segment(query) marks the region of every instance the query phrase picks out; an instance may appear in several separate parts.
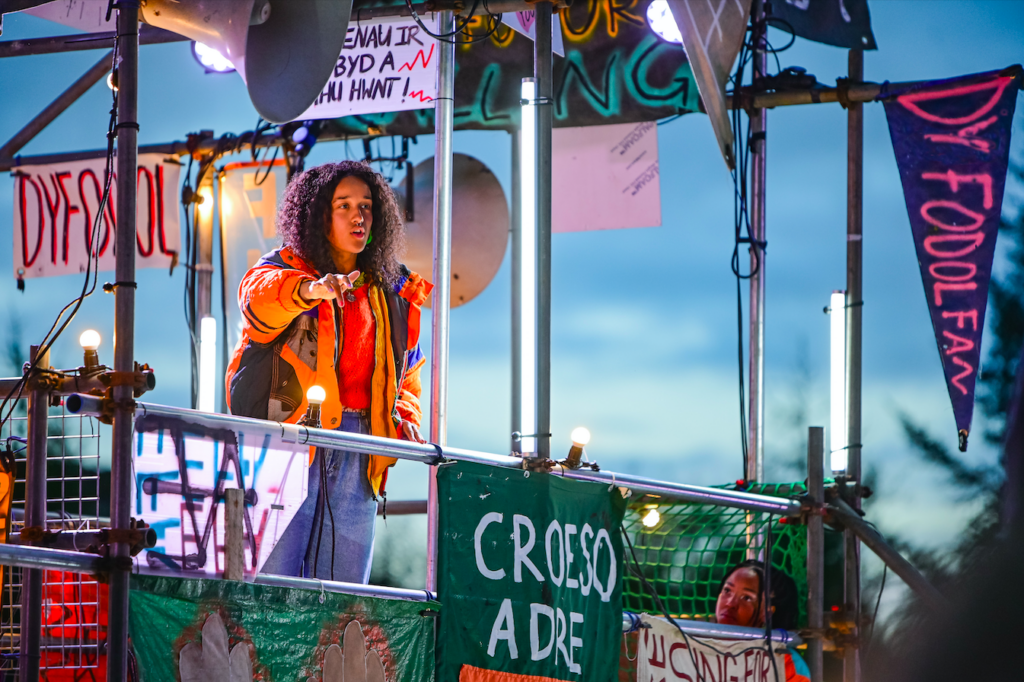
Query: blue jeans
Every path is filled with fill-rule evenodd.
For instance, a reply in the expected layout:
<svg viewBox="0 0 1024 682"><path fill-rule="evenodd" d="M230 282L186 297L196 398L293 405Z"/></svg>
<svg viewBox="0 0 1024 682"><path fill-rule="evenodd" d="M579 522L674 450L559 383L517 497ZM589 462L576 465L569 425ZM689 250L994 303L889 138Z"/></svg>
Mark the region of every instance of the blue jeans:
<svg viewBox="0 0 1024 682"><path fill-rule="evenodd" d="M366 584L369 580L377 507L367 475L369 458L366 454L317 448L309 470L307 496L261 569L261 573L314 578ZM368 420L356 413L343 412L340 431L369 434ZM326 493L330 509L324 508L321 486L321 466L326 466Z"/></svg>

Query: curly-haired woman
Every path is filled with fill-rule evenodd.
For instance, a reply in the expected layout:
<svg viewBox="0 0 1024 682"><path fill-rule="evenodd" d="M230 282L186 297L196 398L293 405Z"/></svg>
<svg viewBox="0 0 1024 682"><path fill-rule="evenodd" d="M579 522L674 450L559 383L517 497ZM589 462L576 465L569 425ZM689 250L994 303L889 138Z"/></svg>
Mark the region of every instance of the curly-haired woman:
<svg viewBox="0 0 1024 682"><path fill-rule="evenodd" d="M433 287L418 275L410 272L397 260L403 246L403 228L394 194L383 178L363 163L347 161L317 166L294 177L288 186L276 222L285 246L262 257L245 275L239 288L239 303L244 319L243 335L226 375L231 413L283 422L297 422L307 409L306 389L317 384L327 395L320 409L323 428L420 441L420 371L425 361L418 345L421 305ZM263 566L262 572L366 583L369 577L378 496L383 497L388 468L396 461L391 458L318 448L310 461L308 495Z"/></svg>

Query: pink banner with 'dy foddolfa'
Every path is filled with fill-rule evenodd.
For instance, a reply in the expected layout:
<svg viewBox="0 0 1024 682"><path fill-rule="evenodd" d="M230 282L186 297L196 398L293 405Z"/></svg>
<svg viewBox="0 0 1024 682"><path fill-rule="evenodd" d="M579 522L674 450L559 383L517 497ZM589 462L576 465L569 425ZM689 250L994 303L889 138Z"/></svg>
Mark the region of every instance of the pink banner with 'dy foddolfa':
<svg viewBox="0 0 1024 682"><path fill-rule="evenodd" d="M116 215L116 177L111 181L110 195L104 207L100 210L105 178L105 158L97 158L42 166L22 166L14 169L14 229L13 270L18 279L54 276L85 272L90 252L98 257L99 271L114 270L114 235ZM180 166L162 155L144 154L139 156L137 177L138 199L136 238L136 267L168 267L180 249L180 226L178 197Z"/></svg>

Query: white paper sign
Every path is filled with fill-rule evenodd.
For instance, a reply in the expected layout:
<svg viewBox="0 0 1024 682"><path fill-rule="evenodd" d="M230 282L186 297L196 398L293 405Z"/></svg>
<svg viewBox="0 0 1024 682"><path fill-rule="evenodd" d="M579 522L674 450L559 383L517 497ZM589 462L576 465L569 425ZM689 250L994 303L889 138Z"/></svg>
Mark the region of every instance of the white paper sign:
<svg viewBox="0 0 1024 682"><path fill-rule="evenodd" d="M222 430L215 433L177 418L164 418L156 423L143 415L136 423L136 443L133 460L135 483L132 489L132 516L146 521L157 532L157 545L146 553L145 560L152 566L176 567L211 574L223 572L225 527L223 500L215 502L213 493L220 479L220 488L245 488L247 497L244 546L246 574L253 574L253 547L257 558L257 571L266 560L305 497L308 477L309 448L260 435ZM177 440L181 445L181 453L175 446Z"/></svg>
<svg viewBox="0 0 1024 682"><path fill-rule="evenodd" d="M637 682L691 682L698 680L729 682L783 682L786 678L786 654L768 655L763 640L728 640L690 637L684 638L677 628L663 619L644 615L643 620L645 627L639 635Z"/></svg>
<svg viewBox="0 0 1024 682"><path fill-rule="evenodd" d="M320 94L299 120L334 118L353 115L411 110L433 107L436 94L436 40L425 33L412 17L350 22L343 49L330 79ZM420 15L421 22L436 34L434 15Z"/></svg>
<svg viewBox="0 0 1024 682"><path fill-rule="evenodd" d="M503 13L501 22L534 42L536 38L535 17L535 10ZM564 58L564 45L559 14L553 14L552 19L552 52Z"/></svg>
<svg viewBox="0 0 1024 682"><path fill-rule="evenodd" d="M87 32L115 31L117 15L116 11L111 13L111 19L107 21L108 0L57 0L25 10L26 13Z"/></svg>
<svg viewBox="0 0 1024 682"><path fill-rule="evenodd" d="M85 272L90 250L99 255L99 271L113 270L115 266L114 250L116 205L116 176L112 182L110 196L101 218L96 245L91 244L92 231L103 190L105 159L100 158L41 166L20 166L12 171L14 196L14 274L26 278L44 277ZM138 190L136 254L136 268L168 267L180 249L179 164L166 162L163 154L143 154L138 159Z"/></svg>
<svg viewBox="0 0 1024 682"><path fill-rule="evenodd" d="M661 226L660 180L656 122L583 127L555 128L552 134L553 159L552 164L553 190L552 207L554 232L566 232Z"/></svg>

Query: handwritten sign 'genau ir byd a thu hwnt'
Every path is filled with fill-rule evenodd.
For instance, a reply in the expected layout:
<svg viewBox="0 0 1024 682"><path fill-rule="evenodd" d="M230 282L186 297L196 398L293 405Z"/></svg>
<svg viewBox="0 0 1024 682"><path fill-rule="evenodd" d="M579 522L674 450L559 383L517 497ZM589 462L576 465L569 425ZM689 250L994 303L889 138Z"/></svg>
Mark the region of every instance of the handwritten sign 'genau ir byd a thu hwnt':
<svg viewBox="0 0 1024 682"><path fill-rule="evenodd" d="M428 35L414 19L405 17L350 23L344 46L331 77L309 109L300 116L300 120L335 118L353 115L431 108L436 95L436 40ZM433 33L435 22L433 15L422 15L419 20Z"/></svg>

